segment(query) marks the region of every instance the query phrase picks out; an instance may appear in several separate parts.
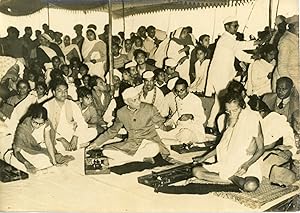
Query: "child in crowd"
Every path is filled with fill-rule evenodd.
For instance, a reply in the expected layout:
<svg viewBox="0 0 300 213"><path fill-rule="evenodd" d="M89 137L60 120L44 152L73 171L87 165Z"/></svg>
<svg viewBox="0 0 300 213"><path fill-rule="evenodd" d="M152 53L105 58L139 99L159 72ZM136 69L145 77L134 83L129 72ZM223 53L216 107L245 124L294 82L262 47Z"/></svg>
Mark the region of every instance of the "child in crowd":
<svg viewBox="0 0 300 213"><path fill-rule="evenodd" d="M124 43L124 46L121 53L127 55L127 57L129 60L133 60L133 43L131 39L126 39Z"/></svg>
<svg viewBox="0 0 300 213"><path fill-rule="evenodd" d="M248 96L249 95L256 95L261 96L267 93L273 92L272 91L271 80L273 71L276 64L276 60L275 60L277 52L276 47L270 44L267 44L260 48L261 54L261 59L256 60L249 66L248 73L248 80L246 86Z"/></svg>
<svg viewBox="0 0 300 213"><path fill-rule="evenodd" d="M167 81L173 78L178 77L179 77L179 73L176 70L176 68L177 64L175 60L171 58L169 58L165 60L165 66L166 78L166 82L169 82Z"/></svg>
<svg viewBox="0 0 300 213"><path fill-rule="evenodd" d="M207 74L209 65L210 64L210 60L206 59L207 54L207 50L206 48L202 46L199 46L195 48L196 57L195 68L195 81L191 84L190 89L191 92L195 92L197 94L204 94L205 86L207 78Z"/></svg>
<svg viewBox="0 0 300 213"><path fill-rule="evenodd" d="M135 50L134 52L134 56L136 63L137 61L137 65L136 67L138 72L142 77L142 74L146 71L153 71L157 68L155 66L151 65L146 62L147 60L147 53L145 51L141 50Z"/></svg>
<svg viewBox="0 0 300 213"><path fill-rule="evenodd" d="M161 69L159 68L154 71L155 77L155 85L159 88L160 88L164 95L164 96L171 91L168 89L165 79L166 81L166 74L163 69Z"/></svg>
<svg viewBox="0 0 300 213"><path fill-rule="evenodd" d="M145 51L146 51L146 50L143 45L143 41L141 37L137 36L134 37L134 42L132 46L133 52L138 49Z"/></svg>
<svg viewBox="0 0 300 213"><path fill-rule="evenodd" d="M49 85L49 83L51 79L51 73L55 71L55 72L59 72L60 70L61 61L59 57L58 56L54 56L52 59L52 64L49 65L45 64L46 73L45 71L46 84Z"/></svg>
<svg viewBox="0 0 300 213"><path fill-rule="evenodd" d="M76 87L74 83L74 78L72 76L72 71L73 70L69 69L69 66L65 64L64 63L61 67L61 68L65 82L66 81L68 85L68 93L70 97L74 100L77 100L78 97L77 96Z"/></svg>
<svg viewBox="0 0 300 213"><path fill-rule="evenodd" d="M93 127L97 129L98 134L102 133L104 130L104 128L100 126L102 125L106 126L104 122L100 123L101 120L98 115L93 102L92 91L85 87L80 87L77 89L78 99L79 101L77 102L81 110L83 116L89 128Z"/></svg>
<svg viewBox="0 0 300 213"><path fill-rule="evenodd" d="M124 67L124 66L129 60L127 56L128 55L122 54L120 54L120 50L121 48L117 43L113 43L112 46L113 62L113 67L114 69L118 69Z"/></svg>

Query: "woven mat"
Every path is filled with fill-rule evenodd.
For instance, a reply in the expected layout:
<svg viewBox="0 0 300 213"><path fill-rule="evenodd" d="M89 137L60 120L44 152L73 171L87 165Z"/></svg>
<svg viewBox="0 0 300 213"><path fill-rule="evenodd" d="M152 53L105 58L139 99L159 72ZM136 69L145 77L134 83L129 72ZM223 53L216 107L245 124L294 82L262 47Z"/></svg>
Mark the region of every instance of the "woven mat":
<svg viewBox="0 0 300 213"><path fill-rule="evenodd" d="M244 192L240 193L234 192L212 192L213 195L224 198L236 201L243 205L253 209L261 208L263 205L283 196L299 189L299 187L297 186L291 186L293 185L284 188L277 186L271 185L267 179L263 179L259 188L254 192Z"/></svg>

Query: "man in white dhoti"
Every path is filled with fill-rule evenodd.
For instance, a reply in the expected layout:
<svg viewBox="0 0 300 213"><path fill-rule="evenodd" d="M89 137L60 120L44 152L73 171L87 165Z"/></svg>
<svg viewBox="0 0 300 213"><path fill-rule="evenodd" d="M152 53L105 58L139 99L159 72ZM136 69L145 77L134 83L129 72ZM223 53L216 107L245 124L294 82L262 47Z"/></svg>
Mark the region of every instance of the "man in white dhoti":
<svg viewBox="0 0 300 213"><path fill-rule="evenodd" d="M49 119L51 123L51 139L61 142L57 147L58 151L69 151L76 150L78 145L85 143L91 140L96 137L97 133L96 128L88 128L88 125L85 121L81 111L79 107L76 103L71 100L67 100L68 92L68 86L66 82L62 80L58 80L55 85L52 92L53 92L54 98L46 102L44 106L47 110L49 115ZM62 144L64 148L60 146Z"/></svg>
<svg viewBox="0 0 300 213"><path fill-rule="evenodd" d="M259 161L264 152L264 148L263 137L260 123L260 119L257 115L257 113L247 108L242 96L238 93L227 93L224 98L225 102L225 107L227 115L226 121L226 128L219 143L215 149L205 155L198 158L194 161L201 163L216 155L218 160L216 164L194 167L193 172L194 176L200 179L211 181L231 181L243 190L246 191L255 191L259 185L259 181L262 178ZM249 154L248 149L252 143L255 143L256 149L254 153Z"/></svg>

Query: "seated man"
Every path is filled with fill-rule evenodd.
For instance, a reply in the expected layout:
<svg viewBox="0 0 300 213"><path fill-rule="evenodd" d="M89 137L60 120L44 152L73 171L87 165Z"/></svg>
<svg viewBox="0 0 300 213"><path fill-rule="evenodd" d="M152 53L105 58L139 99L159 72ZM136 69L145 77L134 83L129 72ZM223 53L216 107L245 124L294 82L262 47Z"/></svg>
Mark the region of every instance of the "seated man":
<svg viewBox="0 0 300 213"><path fill-rule="evenodd" d="M247 108L242 96L238 93L229 93L224 97L225 107L227 114L225 130L221 138L219 143L215 149L205 155L195 159L199 164L216 155L218 160L218 162L214 164L205 166L197 166L193 168L193 173L195 177L209 181L223 182L229 180L245 191L254 191L258 188L261 177L260 165L258 160L262 155L264 151L263 136L261 130L261 128L257 114ZM255 142L257 147L254 154L249 154L247 150L253 140Z"/></svg>
<svg viewBox="0 0 300 213"><path fill-rule="evenodd" d="M39 104L35 104L30 107L25 117L18 126L14 136L13 145L13 153L16 159L24 165L18 165L21 163L15 162L15 159L12 159L12 164L21 170L25 165L26 170L31 173L35 173L39 169L43 169L49 167L53 165L61 164L65 164L74 159L72 156L63 156L56 151L54 146L50 139L48 127L50 128L47 114L47 110Z"/></svg>
<svg viewBox="0 0 300 213"><path fill-rule="evenodd" d="M206 117L202 105L201 99L197 96L193 94L188 92L188 86L187 82L183 79L179 78L175 84L175 93L178 95L175 99L176 107L176 111L169 121L165 122L167 126L175 126L175 129L168 132L159 131L159 134L162 139L170 139L176 140L176 143L184 143L205 142L205 134L203 125L206 121ZM174 141L170 142L174 144Z"/></svg>
<svg viewBox="0 0 300 213"><path fill-rule="evenodd" d="M156 131L155 127L157 126L162 129L166 130L168 128L164 124L165 119L160 115L155 107L146 103L141 103L139 91L137 88L130 87L122 93L123 98L126 105L117 111L117 116L113 125L105 132L99 136L89 145L88 149L94 149L103 146L109 139L113 139L118 133L120 129L124 126L128 133L128 139L124 141L117 143L105 145L104 148L103 154L108 157L110 166L118 165L129 162L135 161L152 160L160 152L163 157L168 157L169 152L161 141Z"/></svg>
<svg viewBox="0 0 300 213"><path fill-rule="evenodd" d="M64 150L69 151L76 150L78 145L89 141L96 137L97 133L96 128L88 128L88 124L86 123L79 107L76 103L72 101L67 99L68 93L68 87L67 83L63 80L58 79L55 83L52 91L54 98L46 102L44 106L47 110L49 114L49 119L51 123L51 139L54 140L60 141L63 147L58 148L59 152Z"/></svg>
<svg viewBox="0 0 300 213"><path fill-rule="evenodd" d="M164 117L168 116L168 111L167 107L165 103L163 92L156 86L155 87L154 73L151 71L147 71L143 73L143 84L137 87L138 88L140 89L142 94L141 97L141 101L145 103L148 103L156 107L160 114Z"/></svg>
<svg viewBox="0 0 300 213"><path fill-rule="evenodd" d="M268 106L271 110L286 116L289 122L291 122L291 116L294 111L299 108L299 96L298 92L295 88L291 79L287 77L282 77L277 80L276 85L276 93L271 93L264 95L263 99L262 99Z"/></svg>
<svg viewBox="0 0 300 213"><path fill-rule="evenodd" d="M287 121L287 118L283 115L281 115L276 112L272 112L267 105L263 101L258 98L250 98L249 104L252 110L258 111L262 118L260 124L261 122L262 131L264 139L264 147L266 151L276 148L287 151L290 150L289 155L293 154L295 157L297 150L294 135L293 129ZM252 147L252 150L249 149L250 152L255 151L256 147ZM282 145L279 144L282 140Z"/></svg>

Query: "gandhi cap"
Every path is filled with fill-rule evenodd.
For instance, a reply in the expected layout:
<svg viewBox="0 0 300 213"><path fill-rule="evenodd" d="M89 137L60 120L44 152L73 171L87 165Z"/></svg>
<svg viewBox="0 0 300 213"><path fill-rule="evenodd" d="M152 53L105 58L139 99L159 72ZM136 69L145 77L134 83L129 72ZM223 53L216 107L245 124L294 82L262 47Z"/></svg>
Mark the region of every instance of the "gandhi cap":
<svg viewBox="0 0 300 213"><path fill-rule="evenodd" d="M132 61L126 64L125 65L125 69L132 67L134 67L138 64L134 61Z"/></svg>
<svg viewBox="0 0 300 213"><path fill-rule="evenodd" d="M123 100L126 100L130 98L137 97L135 96L139 95L140 91L137 87L130 87L126 89L125 89L122 94Z"/></svg>
<svg viewBox="0 0 300 213"><path fill-rule="evenodd" d="M143 74L143 79L150 79L154 77L154 72L152 71L145 71Z"/></svg>
<svg viewBox="0 0 300 213"><path fill-rule="evenodd" d="M235 21L239 21L236 19L238 18L234 16L230 16L228 17L223 20L223 22L224 26L225 24L230 23Z"/></svg>

